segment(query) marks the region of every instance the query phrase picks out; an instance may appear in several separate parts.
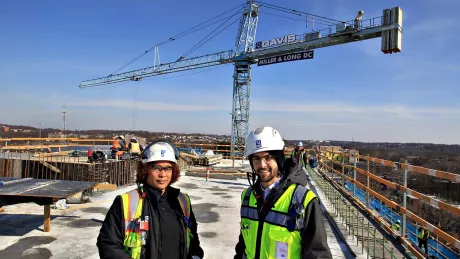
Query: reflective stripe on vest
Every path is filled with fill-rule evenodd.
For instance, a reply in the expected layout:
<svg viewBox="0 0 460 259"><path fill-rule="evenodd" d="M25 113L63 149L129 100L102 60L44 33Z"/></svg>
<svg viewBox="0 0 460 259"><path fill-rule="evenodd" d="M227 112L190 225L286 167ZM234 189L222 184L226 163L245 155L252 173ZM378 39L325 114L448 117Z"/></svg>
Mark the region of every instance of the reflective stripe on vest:
<svg viewBox="0 0 460 259"><path fill-rule="evenodd" d="M143 203L143 199L139 196L138 188L127 193L121 195L122 199L123 207L123 211L125 231L124 244L124 248L130 257L135 259L139 259L141 254L141 249L142 245L141 240L140 226L137 221L142 215Z"/></svg>
<svg viewBox="0 0 460 259"><path fill-rule="evenodd" d="M275 203L273 207L268 213L263 223L263 227L260 248L260 259L271 258L277 258L277 247L285 246L287 249L283 257L279 254L280 258L293 259L301 258L301 241L300 226L291 232L287 228L287 223L291 218L289 214L290 205L299 202L303 204L305 208L316 197L313 192L300 185L292 184L288 188ZM251 191L251 186L242 193L241 224L241 231L245 244L245 256L249 259L254 259L256 252L256 246L259 223L256 203L257 201L254 195Z"/></svg>
<svg viewBox="0 0 460 259"><path fill-rule="evenodd" d="M130 143L131 144L131 148L130 152L133 153L140 153L140 150L139 143L132 143L134 142Z"/></svg>
<svg viewBox="0 0 460 259"><path fill-rule="evenodd" d="M143 198L139 195L138 188L127 193L121 195L123 206L123 213L125 226L124 249L132 259L140 259L141 249L142 248L141 239L140 226L136 221L142 217L143 203ZM179 193L178 198L184 217L186 229L186 233L187 255L190 244L190 241L193 236L190 229L191 225L190 217L191 211L190 201L189 196L183 193Z"/></svg>

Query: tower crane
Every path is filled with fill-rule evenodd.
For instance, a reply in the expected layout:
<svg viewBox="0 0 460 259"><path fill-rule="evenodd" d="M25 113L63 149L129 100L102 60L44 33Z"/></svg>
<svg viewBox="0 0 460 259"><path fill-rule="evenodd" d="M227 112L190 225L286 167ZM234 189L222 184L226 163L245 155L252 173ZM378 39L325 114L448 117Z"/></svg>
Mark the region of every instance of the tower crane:
<svg viewBox="0 0 460 259"><path fill-rule="evenodd" d="M386 54L401 52L402 28L402 11L400 7L396 7L383 10L383 16L363 20L364 11L359 11L353 21L336 21L325 29L299 35L294 34L281 36L273 39L256 42L256 32L261 6L275 6L258 1L250 0L243 5L236 41L235 48L231 50L227 50L191 58L180 57L177 61L162 64L158 63L153 66L84 81L80 83L80 88L85 88L127 81L138 81L144 78L195 69L232 63L234 64L233 83L232 123L231 136L231 153L232 159L243 156L245 138L248 132L248 125L250 114L250 97L251 71L253 63L260 66L284 62L313 58L313 50L320 48L381 37L381 51ZM157 55L157 48L154 53ZM285 8L291 11L297 11Z"/></svg>

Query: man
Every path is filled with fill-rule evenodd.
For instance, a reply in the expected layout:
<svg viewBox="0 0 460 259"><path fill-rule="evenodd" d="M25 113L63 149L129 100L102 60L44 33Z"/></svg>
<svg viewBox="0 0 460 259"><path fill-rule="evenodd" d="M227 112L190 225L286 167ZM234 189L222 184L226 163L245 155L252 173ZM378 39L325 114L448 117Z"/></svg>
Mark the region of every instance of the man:
<svg viewBox="0 0 460 259"><path fill-rule="evenodd" d="M298 142L297 146L296 147L292 152L291 154L291 158L295 157L295 158L299 163L302 167L305 167L307 163L307 154L304 149L303 144L302 142Z"/></svg>
<svg viewBox="0 0 460 259"><path fill-rule="evenodd" d="M233 259L265 259L269 258L298 259L333 258L327 243L327 238L321 210L318 199L313 192L304 187L307 183L305 171L299 166L294 156L284 163L284 143L279 133L271 127L263 127L251 131L246 140L246 151L252 170L252 177L248 176L250 186L242 192L241 225L239 240L235 248L236 254Z"/></svg>
<svg viewBox="0 0 460 259"><path fill-rule="evenodd" d="M399 219L397 221L391 225L391 227L393 230L400 231L400 227L401 223Z"/></svg>
<svg viewBox="0 0 460 259"><path fill-rule="evenodd" d="M421 226L418 230L418 237L417 235L418 241L418 245L421 250L422 248L423 245L424 247L425 253L428 254L428 240L430 235L429 231L425 229L425 228Z"/></svg>
<svg viewBox="0 0 460 259"><path fill-rule="evenodd" d="M130 152L131 156L135 157L139 157L140 153L144 150L143 149L142 145L140 145L135 137L132 137L128 146L128 151Z"/></svg>
<svg viewBox="0 0 460 259"><path fill-rule="evenodd" d="M126 142L124 138L124 136L120 135L115 137L111 148L112 153L111 155L113 159L117 158L117 152L121 150L126 150Z"/></svg>

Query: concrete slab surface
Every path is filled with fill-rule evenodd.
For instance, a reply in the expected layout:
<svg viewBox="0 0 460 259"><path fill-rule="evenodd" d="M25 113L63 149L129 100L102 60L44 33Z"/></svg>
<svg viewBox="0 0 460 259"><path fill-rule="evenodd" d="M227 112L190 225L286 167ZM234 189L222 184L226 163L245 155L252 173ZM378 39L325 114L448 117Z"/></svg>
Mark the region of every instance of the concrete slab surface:
<svg viewBox="0 0 460 259"><path fill-rule="evenodd" d="M116 196L135 188L135 185L89 197L93 202L86 204L71 204L67 210L52 210L51 232L47 233L43 232L43 208L33 203L19 204L5 207L5 212L0 214L0 258L67 258L71 259L84 258L99 258L96 243L99 230L106 213ZM204 178L187 176L183 176L174 186L189 194L192 202L192 206L198 222L198 231L205 254L204 258L215 259L233 258L235 245L238 239L240 218L239 213L241 192L248 186L247 180L242 179L232 180L211 179L207 182ZM328 226L328 232L329 244L338 258L348 258L347 254Z"/></svg>

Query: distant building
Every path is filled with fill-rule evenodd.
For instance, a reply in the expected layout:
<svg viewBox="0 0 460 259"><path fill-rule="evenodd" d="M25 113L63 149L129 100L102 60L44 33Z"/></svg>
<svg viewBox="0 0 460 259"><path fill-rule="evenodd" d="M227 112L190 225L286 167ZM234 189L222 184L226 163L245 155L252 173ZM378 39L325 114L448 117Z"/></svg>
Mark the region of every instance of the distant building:
<svg viewBox="0 0 460 259"><path fill-rule="evenodd" d="M9 127L3 126L3 132L9 132Z"/></svg>

